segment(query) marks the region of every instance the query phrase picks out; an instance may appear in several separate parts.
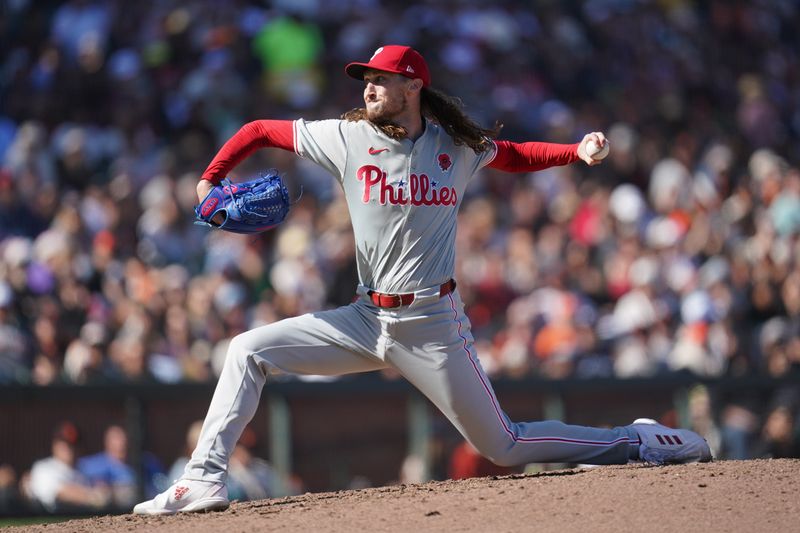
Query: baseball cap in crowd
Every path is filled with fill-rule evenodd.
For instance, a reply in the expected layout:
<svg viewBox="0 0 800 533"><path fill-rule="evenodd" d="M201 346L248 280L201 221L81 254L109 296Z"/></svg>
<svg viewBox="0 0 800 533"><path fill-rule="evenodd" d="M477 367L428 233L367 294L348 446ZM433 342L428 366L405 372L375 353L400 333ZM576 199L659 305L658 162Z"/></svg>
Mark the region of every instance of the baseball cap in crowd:
<svg viewBox="0 0 800 533"><path fill-rule="evenodd" d="M79 443L80 435L77 427L72 422L64 421L57 426L53 434L53 440L58 440L63 441L75 447Z"/></svg>
<svg viewBox="0 0 800 533"><path fill-rule="evenodd" d="M412 79L422 79L424 88L430 85L430 75L428 67L422 55L411 47L398 45L386 45L377 49L368 63L351 62L345 68L346 74L356 79L363 80L364 71L369 68L399 74Z"/></svg>

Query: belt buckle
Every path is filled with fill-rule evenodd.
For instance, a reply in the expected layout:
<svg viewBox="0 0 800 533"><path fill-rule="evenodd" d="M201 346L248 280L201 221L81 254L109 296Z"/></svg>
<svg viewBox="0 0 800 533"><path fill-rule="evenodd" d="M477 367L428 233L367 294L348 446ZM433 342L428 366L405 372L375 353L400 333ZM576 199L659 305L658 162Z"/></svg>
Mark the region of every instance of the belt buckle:
<svg viewBox="0 0 800 533"><path fill-rule="evenodd" d="M396 302L396 305L384 306L385 309L397 309L403 307L403 300L401 294L386 294L382 295L392 300L393 303Z"/></svg>
<svg viewBox="0 0 800 533"><path fill-rule="evenodd" d="M384 309L396 309L402 307L402 298L398 295L386 294L372 290L368 292L370 299L377 307ZM385 305L384 302L386 299L391 300L393 304L396 300L396 305Z"/></svg>

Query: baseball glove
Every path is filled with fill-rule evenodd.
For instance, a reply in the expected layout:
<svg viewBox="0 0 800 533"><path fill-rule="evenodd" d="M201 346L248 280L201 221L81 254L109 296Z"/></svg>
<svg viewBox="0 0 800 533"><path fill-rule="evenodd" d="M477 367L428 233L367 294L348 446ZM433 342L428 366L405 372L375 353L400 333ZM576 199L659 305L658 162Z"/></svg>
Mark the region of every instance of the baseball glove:
<svg viewBox="0 0 800 533"><path fill-rule="evenodd" d="M199 205L195 207L197 223L236 233L249 234L259 233L277 226L285 219L291 205L288 191L277 172L270 170L267 174L252 180L235 184L226 179L212 189Z"/></svg>

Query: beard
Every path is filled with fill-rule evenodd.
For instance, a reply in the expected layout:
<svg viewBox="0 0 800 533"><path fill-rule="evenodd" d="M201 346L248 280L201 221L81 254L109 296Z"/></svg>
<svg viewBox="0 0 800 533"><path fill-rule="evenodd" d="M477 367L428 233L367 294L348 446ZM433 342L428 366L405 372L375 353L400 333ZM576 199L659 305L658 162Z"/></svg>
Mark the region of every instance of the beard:
<svg viewBox="0 0 800 533"><path fill-rule="evenodd" d="M393 103L381 102L376 105L366 107L367 117L370 121L376 124L394 124L396 117L403 113L407 106L407 101L405 95L402 95L399 100L395 100Z"/></svg>

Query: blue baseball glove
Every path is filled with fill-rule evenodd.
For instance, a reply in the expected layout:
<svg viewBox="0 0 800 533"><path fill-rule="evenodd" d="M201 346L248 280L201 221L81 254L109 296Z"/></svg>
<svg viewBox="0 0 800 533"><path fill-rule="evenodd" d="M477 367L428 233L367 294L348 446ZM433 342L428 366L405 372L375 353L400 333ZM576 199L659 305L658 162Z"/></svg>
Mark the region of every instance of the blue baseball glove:
<svg viewBox="0 0 800 533"><path fill-rule="evenodd" d="M236 233L249 234L259 233L275 227L285 219L291 205L288 191L277 172L271 170L263 176L249 181L235 184L226 179L212 189L199 205L195 207L197 223Z"/></svg>

